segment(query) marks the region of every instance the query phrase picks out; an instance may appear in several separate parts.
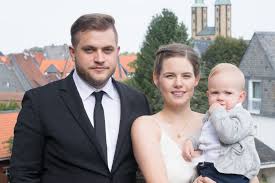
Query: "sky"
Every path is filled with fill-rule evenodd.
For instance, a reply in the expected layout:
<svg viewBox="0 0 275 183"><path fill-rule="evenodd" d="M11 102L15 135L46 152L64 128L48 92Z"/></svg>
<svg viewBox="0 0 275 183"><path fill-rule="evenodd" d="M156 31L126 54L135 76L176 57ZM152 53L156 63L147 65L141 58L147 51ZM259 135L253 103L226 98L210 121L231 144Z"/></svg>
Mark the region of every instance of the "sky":
<svg viewBox="0 0 275 183"><path fill-rule="evenodd" d="M51 45L59 45L66 44L70 45L70 28L72 23L80 16L87 13L104 13L112 15L115 19L119 37L119 44L121 48L121 52L138 52L141 47L149 25L154 16L161 13L162 9L166 8L175 13L179 21L184 23L188 29L188 34L191 35L191 7L194 3L194 0L70 0L0 0L0 51L5 54L21 52L25 49L28 49L36 46L41 47ZM275 31L275 21L273 20L275 16L275 0L231 0L232 8L232 37L239 38L250 39L255 31ZM214 8L215 0L203 0L208 7L208 26L214 26Z"/></svg>

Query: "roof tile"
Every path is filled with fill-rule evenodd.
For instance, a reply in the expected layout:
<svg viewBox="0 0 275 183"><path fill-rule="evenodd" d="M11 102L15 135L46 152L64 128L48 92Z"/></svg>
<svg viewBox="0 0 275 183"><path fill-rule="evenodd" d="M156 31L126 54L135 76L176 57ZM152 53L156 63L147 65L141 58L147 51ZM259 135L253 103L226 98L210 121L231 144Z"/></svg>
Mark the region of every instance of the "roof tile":
<svg viewBox="0 0 275 183"><path fill-rule="evenodd" d="M133 68L128 65L137 59L137 56L133 54L134 55L120 55L119 57L119 61L120 65L118 64L115 71L114 76L115 79L119 80L123 80L127 79L127 77L126 73L130 73L134 72L134 68Z"/></svg>
<svg viewBox="0 0 275 183"><path fill-rule="evenodd" d="M14 126L15 126L18 114L18 112L8 112L4 113L0 113L0 150L0 159L4 159L5 158L10 157L10 154L7 142L14 134Z"/></svg>

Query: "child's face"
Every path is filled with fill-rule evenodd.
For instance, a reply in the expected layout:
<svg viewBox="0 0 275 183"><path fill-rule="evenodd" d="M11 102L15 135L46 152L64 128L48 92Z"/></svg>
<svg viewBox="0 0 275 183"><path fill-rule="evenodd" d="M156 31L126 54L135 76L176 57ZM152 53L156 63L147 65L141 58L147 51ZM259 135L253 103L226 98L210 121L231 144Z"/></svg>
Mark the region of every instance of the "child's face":
<svg viewBox="0 0 275 183"><path fill-rule="evenodd" d="M217 73L208 80L208 89L207 93L209 105L210 106L215 103L218 103L222 106L227 110L229 110L233 108L237 103L241 103L244 101L245 97L245 93L240 85L241 85L238 79L236 76L228 74L221 73Z"/></svg>

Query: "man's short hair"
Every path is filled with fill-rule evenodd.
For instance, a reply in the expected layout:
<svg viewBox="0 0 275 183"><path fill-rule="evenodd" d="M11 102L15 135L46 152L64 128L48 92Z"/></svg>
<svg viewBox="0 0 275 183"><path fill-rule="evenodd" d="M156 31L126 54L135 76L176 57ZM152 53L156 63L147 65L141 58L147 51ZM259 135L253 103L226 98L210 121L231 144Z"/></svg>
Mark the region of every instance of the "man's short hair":
<svg viewBox="0 0 275 183"><path fill-rule="evenodd" d="M116 42L117 44L118 40L118 36L117 31L115 27L115 21L113 17L109 15L105 14L94 13L92 14L86 14L81 16L72 24L70 34L71 32L71 42L74 47L78 44L79 41L78 38L77 34L80 32L84 32L88 30L92 31L93 30L100 31L104 31L110 28L114 31Z"/></svg>

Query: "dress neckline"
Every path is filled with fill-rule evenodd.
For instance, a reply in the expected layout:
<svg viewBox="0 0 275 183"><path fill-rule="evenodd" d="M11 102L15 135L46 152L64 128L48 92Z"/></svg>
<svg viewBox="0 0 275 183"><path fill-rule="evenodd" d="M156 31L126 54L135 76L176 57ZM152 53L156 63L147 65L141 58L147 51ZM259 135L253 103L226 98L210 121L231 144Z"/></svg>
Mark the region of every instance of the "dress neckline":
<svg viewBox="0 0 275 183"><path fill-rule="evenodd" d="M180 149L180 144L178 144L174 139L173 141L172 137L170 137L162 127L160 127L161 129L161 136L165 135L169 140L170 141L175 145L180 152L182 152L181 147Z"/></svg>
<svg viewBox="0 0 275 183"><path fill-rule="evenodd" d="M161 131L161 138L164 134L169 140L170 141L176 146L176 147L180 153L182 153L181 146L181 145L176 142L172 137L170 137L168 133L167 134L164 128L160 123L156 117L152 118L154 119L156 123L159 127Z"/></svg>

